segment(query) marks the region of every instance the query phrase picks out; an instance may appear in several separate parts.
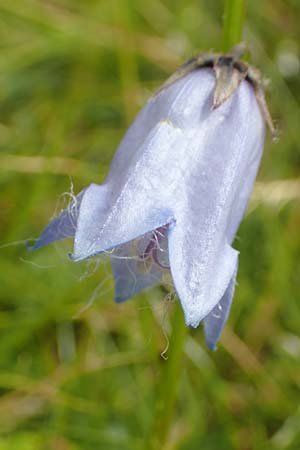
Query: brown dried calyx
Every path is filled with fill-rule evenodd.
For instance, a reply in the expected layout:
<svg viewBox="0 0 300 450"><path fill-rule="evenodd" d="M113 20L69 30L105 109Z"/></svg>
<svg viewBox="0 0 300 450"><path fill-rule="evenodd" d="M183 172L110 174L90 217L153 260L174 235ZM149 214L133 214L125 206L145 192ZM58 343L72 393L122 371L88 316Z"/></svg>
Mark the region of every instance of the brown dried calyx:
<svg viewBox="0 0 300 450"><path fill-rule="evenodd" d="M278 140L278 133L270 114L266 101L264 92L263 79L260 71L246 62L240 59L246 50L246 46L243 42L234 47L231 51L226 54L212 53L202 53L198 56L189 60L178 69L162 86L158 92L169 86L178 80L183 78L194 70L207 67L214 70L216 78L216 83L214 91L213 104L214 109L218 107L234 94L242 80L248 81L253 87L257 101L259 105L263 116L270 130L274 140Z"/></svg>

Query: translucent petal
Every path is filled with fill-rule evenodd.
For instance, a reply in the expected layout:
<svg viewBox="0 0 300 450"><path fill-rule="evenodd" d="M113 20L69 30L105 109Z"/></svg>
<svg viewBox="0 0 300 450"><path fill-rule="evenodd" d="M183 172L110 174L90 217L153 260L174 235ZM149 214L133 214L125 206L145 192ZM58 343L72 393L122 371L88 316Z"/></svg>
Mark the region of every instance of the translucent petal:
<svg viewBox="0 0 300 450"><path fill-rule="evenodd" d="M131 242L117 247L113 252L111 261L115 283L115 302L122 302L134 296L138 293L156 284L162 278L162 270L153 261L150 257L146 259L143 258L143 252L140 242ZM152 233L148 233L143 239L142 245L146 248L152 237Z"/></svg>
<svg viewBox="0 0 300 450"><path fill-rule="evenodd" d="M194 245L188 245L187 240L179 236L178 228L174 227L170 232L169 237L169 251L172 276L176 290L183 308L187 325L193 327L197 327L202 319L208 315L221 299L233 276L237 262L238 256L238 252L227 244L217 250L213 245L209 248L195 242Z"/></svg>
<svg viewBox="0 0 300 450"><path fill-rule="evenodd" d="M207 344L210 349L215 350L219 339L229 314L235 288L237 271L237 267L224 294L220 301L208 315L204 319L204 326L206 341Z"/></svg>
<svg viewBox="0 0 300 450"><path fill-rule="evenodd" d="M235 94L221 106L209 114L204 122L200 123L198 129L185 130L188 151L184 162L180 196L176 197L174 213L175 224L169 235L169 256L173 280L184 310L187 324L195 327L217 305L224 293L235 270L238 254L229 246L242 216L260 159L262 152L265 126L251 86L243 81ZM249 166L251 169L249 178Z"/></svg>
<svg viewBox="0 0 300 450"><path fill-rule="evenodd" d="M69 205L66 209L65 209L54 219L47 225L36 242L34 246L31 247L31 250L35 250L59 240L62 240L69 237L74 237L76 229L79 210L84 191L82 191Z"/></svg>
<svg viewBox="0 0 300 450"><path fill-rule="evenodd" d="M126 178L121 186L119 182L122 175L116 174L115 178L111 179L101 186L93 185L86 190L82 200L75 239L74 252L74 259L80 260L121 245L160 227L173 220L172 208L174 201L174 188L178 189L180 172L177 157L185 149L182 131L165 120L156 125L142 144L142 155L127 169ZM102 201L103 191L107 201ZM173 161L169 158L173 154Z"/></svg>
<svg viewBox="0 0 300 450"><path fill-rule="evenodd" d="M124 138L120 144L113 159L108 176L108 180L119 178L118 179L121 186L126 176L126 170L132 166L134 160L144 153L144 148L143 144L145 139L158 123L166 120L176 128L180 129L197 128L206 118L210 114L213 98L213 90L215 83L215 77L212 70L206 69L193 72L162 91L157 95L151 98L140 112L128 130ZM172 158L176 158L175 148L169 156ZM163 168L166 170L169 166L169 164Z"/></svg>
<svg viewBox="0 0 300 450"><path fill-rule="evenodd" d="M212 92L214 84L214 76L211 70L203 70L199 78L199 72L190 74L185 80L181 80L151 99L136 118L120 145L112 162L110 171L105 184L109 197L107 210L99 217L97 210L97 197L87 190L81 205L74 247L74 260L81 260L132 240L173 220L174 203L180 194L182 179L188 163L193 163L188 156L189 130L198 128L211 112Z"/></svg>

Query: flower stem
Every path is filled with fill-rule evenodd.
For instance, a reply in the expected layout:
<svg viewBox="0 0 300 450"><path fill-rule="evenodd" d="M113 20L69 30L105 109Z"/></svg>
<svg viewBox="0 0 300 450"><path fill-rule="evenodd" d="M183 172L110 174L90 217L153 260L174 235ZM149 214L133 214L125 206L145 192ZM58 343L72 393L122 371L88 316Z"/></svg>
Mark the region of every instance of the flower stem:
<svg viewBox="0 0 300 450"><path fill-rule="evenodd" d="M171 321L172 330L171 332L169 348L167 355L168 359L162 362L161 372L159 376L159 383L157 397L155 420L151 438L151 448L156 449L163 448L168 438L176 408L176 400L182 365L183 349L188 328L186 326L183 315L181 306L178 300L174 306L174 312Z"/></svg>
<svg viewBox="0 0 300 450"><path fill-rule="evenodd" d="M178 301L174 306L174 311L171 322L172 330L170 338L170 347L167 355L168 359L163 362L159 376L159 383L157 392L156 409L154 424L149 441L149 448L155 450L164 448L169 436L174 418L176 409L177 392L181 373L183 352L186 335L188 330L185 324L182 311ZM223 51L227 52L235 45L241 41L245 6L245 0L225 0L224 15L223 44Z"/></svg>
<svg viewBox="0 0 300 450"><path fill-rule="evenodd" d="M235 45L239 43L242 39L242 35L243 25L245 10L245 0L225 0L224 10L223 39L223 51L228 52Z"/></svg>

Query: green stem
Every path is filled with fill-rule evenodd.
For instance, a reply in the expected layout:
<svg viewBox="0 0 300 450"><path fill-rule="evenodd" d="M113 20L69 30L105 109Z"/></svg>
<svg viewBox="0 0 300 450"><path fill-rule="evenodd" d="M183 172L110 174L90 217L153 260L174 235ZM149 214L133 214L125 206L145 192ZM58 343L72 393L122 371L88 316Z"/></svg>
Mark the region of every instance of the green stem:
<svg viewBox="0 0 300 450"><path fill-rule="evenodd" d="M223 51L226 52L230 51L232 47L239 43L242 39L242 34L244 17L245 13L245 0L225 0L224 13L223 38Z"/></svg>
<svg viewBox="0 0 300 450"><path fill-rule="evenodd" d="M167 353L168 360L162 361L161 372L159 376L159 384L158 389L154 427L151 438L151 448L156 449L163 449L168 437L176 409L177 391L181 375L183 351L183 349L188 328L185 323L179 300L174 306L174 311L171 322L172 330L170 338L169 349Z"/></svg>
<svg viewBox="0 0 300 450"><path fill-rule="evenodd" d="M182 367L183 350L187 331L179 301L174 305L175 309L171 322L172 328L170 339L170 347L168 353L168 360L164 361L159 376L159 383L157 395L156 410L153 427L150 439L149 447L154 450L163 449L168 439L176 409L177 393ZM241 41L245 6L245 0L225 0L223 42L223 51L227 53L230 49Z"/></svg>

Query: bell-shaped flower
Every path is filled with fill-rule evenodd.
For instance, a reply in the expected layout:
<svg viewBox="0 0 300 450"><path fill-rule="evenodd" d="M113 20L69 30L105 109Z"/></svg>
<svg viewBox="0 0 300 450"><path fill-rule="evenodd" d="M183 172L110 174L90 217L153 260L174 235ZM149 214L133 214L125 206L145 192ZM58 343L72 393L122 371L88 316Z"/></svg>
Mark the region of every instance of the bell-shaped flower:
<svg viewBox="0 0 300 450"><path fill-rule="evenodd" d="M92 184L79 194L69 207L47 226L33 248L39 248L54 241L74 236L74 251L71 257L74 261L81 261L104 252L111 252L117 301L123 301L159 281L170 274L183 309L187 326L197 327L203 319L207 343L211 348L215 347L229 312L235 286L238 263L238 252L231 246L241 220L257 173L263 149L265 130L265 121L252 84L245 80L240 80L229 96L214 108L214 98L216 91L216 71L211 68L195 68L167 85L156 95L148 101L127 132L114 157L106 180L100 185Z"/></svg>

